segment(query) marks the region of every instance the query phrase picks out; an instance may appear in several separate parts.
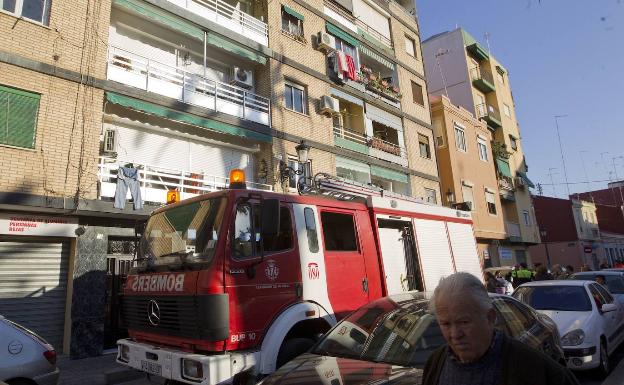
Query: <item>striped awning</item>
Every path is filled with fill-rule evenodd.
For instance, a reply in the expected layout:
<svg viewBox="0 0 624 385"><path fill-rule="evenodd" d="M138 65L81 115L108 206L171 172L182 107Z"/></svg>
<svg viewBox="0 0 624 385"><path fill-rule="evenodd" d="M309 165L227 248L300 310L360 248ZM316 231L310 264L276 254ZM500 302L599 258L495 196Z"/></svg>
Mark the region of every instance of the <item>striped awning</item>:
<svg viewBox="0 0 624 385"><path fill-rule="evenodd" d="M359 49L361 54L362 53L371 58L377 61L381 64L392 70L395 68L394 63L384 58L367 47L363 45L360 45Z"/></svg>

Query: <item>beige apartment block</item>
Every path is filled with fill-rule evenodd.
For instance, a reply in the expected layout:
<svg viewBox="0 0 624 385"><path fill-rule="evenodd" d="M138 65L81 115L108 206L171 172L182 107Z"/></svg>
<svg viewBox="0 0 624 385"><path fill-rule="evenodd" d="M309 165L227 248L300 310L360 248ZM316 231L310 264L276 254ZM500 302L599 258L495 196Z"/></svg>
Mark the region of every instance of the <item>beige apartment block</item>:
<svg viewBox="0 0 624 385"><path fill-rule="evenodd" d="M493 253L492 260L494 264L507 265L523 262L530 263L529 246L540 242L530 191L534 186L527 175L528 167L522 147L520 130L515 113L515 104L511 90L509 72L486 48L463 29L458 28L454 30L434 35L423 42L423 55L428 78L426 79L430 95L445 95L454 104L462 107L479 119L485 122L492 133L491 151L495 162L498 181L496 188L502 204L501 210L505 223L506 240L500 242L497 252Z"/></svg>
<svg viewBox="0 0 624 385"><path fill-rule="evenodd" d="M499 243L507 238L501 202L498 192L498 183L494 159L492 155L491 146L493 135L485 122L477 119L463 107L454 105L446 96L435 96L430 99L440 175L443 204L450 206L465 203L469 204L472 215L479 253L483 263L489 263L492 255L496 254Z"/></svg>

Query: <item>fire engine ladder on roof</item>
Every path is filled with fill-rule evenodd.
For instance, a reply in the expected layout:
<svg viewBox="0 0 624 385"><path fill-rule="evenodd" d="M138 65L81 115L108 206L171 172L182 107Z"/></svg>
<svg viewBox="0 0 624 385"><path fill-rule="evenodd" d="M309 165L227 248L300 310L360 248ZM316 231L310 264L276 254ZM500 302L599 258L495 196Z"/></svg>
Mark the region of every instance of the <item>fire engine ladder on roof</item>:
<svg viewBox="0 0 624 385"><path fill-rule="evenodd" d="M302 186L300 193L303 195L319 195L343 201L357 201L366 202L368 197L380 197L391 198L420 203L429 204L420 198L414 198L409 196L388 191L376 186L368 184L363 184L358 182L324 173L319 173L314 176L311 185Z"/></svg>

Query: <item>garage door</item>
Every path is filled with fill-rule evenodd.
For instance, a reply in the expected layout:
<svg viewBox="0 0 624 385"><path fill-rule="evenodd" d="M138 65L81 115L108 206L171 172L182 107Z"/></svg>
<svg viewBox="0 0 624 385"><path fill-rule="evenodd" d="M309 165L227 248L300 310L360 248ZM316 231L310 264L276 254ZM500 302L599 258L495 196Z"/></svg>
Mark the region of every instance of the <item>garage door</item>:
<svg viewBox="0 0 624 385"><path fill-rule="evenodd" d="M59 351L62 350L68 267L69 246L67 242L22 242L0 241L0 314L9 319L19 323L41 335Z"/></svg>

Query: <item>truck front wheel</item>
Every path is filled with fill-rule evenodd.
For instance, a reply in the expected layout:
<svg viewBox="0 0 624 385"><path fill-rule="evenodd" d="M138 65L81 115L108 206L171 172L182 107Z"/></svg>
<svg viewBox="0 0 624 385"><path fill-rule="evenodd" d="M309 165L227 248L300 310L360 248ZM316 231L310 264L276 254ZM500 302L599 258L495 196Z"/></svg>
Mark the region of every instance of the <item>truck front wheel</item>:
<svg viewBox="0 0 624 385"><path fill-rule="evenodd" d="M292 338L283 342L280 348L277 358L276 364L276 368L278 369L289 361L306 352L314 345L315 341L309 338Z"/></svg>

